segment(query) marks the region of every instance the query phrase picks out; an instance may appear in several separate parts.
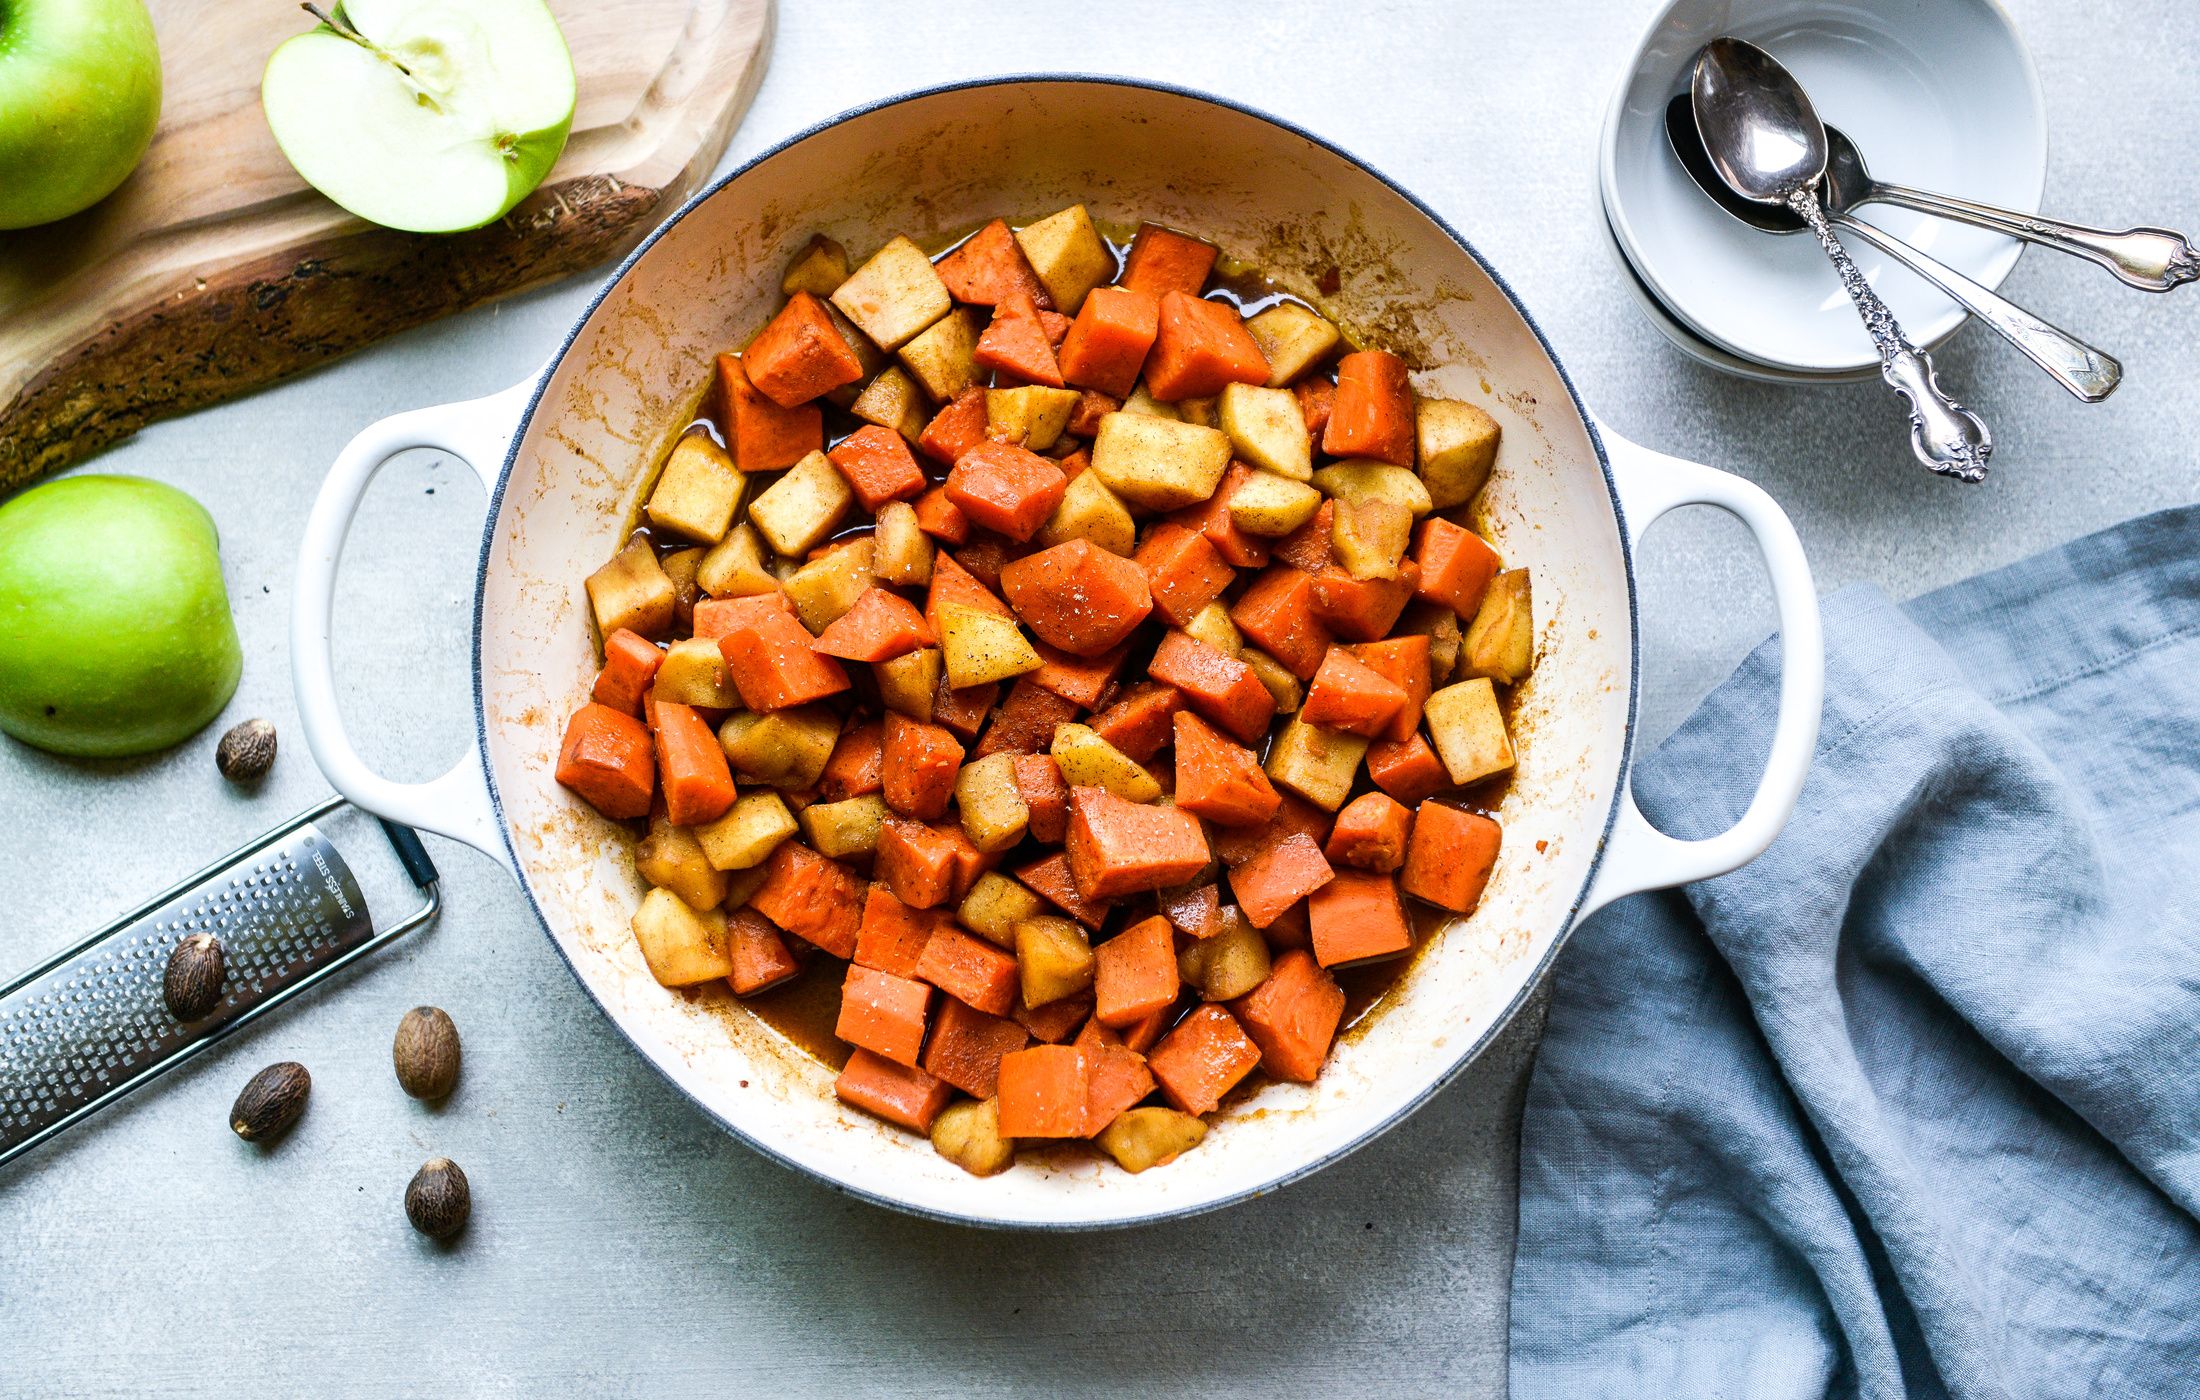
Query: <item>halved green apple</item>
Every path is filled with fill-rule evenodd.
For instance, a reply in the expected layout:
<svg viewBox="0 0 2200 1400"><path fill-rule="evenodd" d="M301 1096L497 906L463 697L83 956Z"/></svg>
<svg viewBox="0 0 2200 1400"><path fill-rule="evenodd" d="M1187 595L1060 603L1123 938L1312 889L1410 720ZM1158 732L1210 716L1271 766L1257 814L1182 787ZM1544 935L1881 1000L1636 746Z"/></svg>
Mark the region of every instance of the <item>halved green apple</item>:
<svg viewBox="0 0 2200 1400"><path fill-rule="evenodd" d="M286 41L272 54L263 77L263 108L279 147L304 179L342 207L372 222L403 230L438 233L478 228L504 215L547 176L567 140L575 108L576 83L571 56L556 22L541 0L344 0L321 27Z"/></svg>

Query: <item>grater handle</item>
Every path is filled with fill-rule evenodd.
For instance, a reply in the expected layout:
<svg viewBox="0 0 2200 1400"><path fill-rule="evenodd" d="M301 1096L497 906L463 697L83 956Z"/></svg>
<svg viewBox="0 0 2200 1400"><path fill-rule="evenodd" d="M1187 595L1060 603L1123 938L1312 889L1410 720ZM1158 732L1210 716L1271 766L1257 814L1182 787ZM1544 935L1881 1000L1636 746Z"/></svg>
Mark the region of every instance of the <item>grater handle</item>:
<svg viewBox="0 0 2200 1400"><path fill-rule="evenodd" d="M440 876L424 845L411 829L378 817L377 820L391 843L397 857L415 886L424 890L439 884Z"/></svg>
<svg viewBox="0 0 2200 1400"><path fill-rule="evenodd" d="M334 583L350 524L373 477L392 457L415 448L435 448L460 458L481 477L492 504L521 417L530 402L536 381L532 378L487 398L394 414L366 428L344 448L327 476L309 517L294 593L291 642L297 703L308 748L333 787L358 806L388 821L450 837L478 849L515 873L478 744L442 776L425 783L398 783L376 773L358 755L343 724L331 655Z"/></svg>

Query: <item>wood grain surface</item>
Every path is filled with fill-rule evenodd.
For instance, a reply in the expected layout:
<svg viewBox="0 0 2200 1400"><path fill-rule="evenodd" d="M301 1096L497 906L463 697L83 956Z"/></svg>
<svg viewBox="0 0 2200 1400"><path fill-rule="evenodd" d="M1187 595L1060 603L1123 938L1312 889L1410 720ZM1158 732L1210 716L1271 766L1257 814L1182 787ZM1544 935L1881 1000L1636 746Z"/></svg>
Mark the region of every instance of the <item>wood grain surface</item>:
<svg viewBox="0 0 2200 1400"><path fill-rule="evenodd" d="M163 122L143 163L114 195L79 216L40 228L0 234L0 491L62 468L157 419L229 398L433 318L598 264L622 253L695 188L715 163L762 78L775 25L775 0L550 0L575 58L580 93L571 139L550 178L500 222L463 235L431 237L383 229L354 218L305 185L280 154L259 108L259 77L274 47L312 22L280 0L149 0L163 52Z"/></svg>

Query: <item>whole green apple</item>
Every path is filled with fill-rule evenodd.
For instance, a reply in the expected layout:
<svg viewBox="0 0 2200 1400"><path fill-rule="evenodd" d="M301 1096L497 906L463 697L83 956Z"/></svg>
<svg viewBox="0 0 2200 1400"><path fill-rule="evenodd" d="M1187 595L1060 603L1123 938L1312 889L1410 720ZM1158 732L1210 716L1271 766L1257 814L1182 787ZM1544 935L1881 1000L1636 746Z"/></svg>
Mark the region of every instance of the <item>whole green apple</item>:
<svg viewBox="0 0 2200 1400"><path fill-rule="evenodd" d="M30 227L76 214L110 193L134 169L151 142L160 112L162 88L160 60L153 24L141 0L0 0L0 230Z"/></svg>
<svg viewBox="0 0 2200 1400"><path fill-rule="evenodd" d="M387 227L429 234L482 227L504 215L548 175L569 136L578 91L571 57L557 22L540 0L343 0L320 27L286 41L272 54L263 76L263 110L283 154L307 182L353 214Z"/></svg>
<svg viewBox="0 0 2200 1400"><path fill-rule="evenodd" d="M131 476L70 476L33 489L0 507L0 729L31 745L73 756L119 756L167 748L201 729L230 699L241 673L241 653L223 581L215 522L191 496L162 483Z"/></svg>

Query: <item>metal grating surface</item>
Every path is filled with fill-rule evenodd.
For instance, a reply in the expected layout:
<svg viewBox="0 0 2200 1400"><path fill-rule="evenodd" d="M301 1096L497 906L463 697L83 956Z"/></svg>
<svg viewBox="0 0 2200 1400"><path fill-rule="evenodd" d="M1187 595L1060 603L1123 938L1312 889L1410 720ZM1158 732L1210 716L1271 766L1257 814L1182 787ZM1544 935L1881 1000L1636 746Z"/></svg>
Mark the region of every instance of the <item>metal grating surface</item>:
<svg viewBox="0 0 2200 1400"><path fill-rule="evenodd" d="M24 1141L117 1086L210 1034L375 936L366 901L348 865L314 825L307 824L239 863L215 872L160 904L127 917L48 969L0 996L0 1152ZM180 939L204 930L217 935L227 955L224 998L211 1014L193 1023L177 1022L164 1005L162 986L168 957Z"/></svg>

